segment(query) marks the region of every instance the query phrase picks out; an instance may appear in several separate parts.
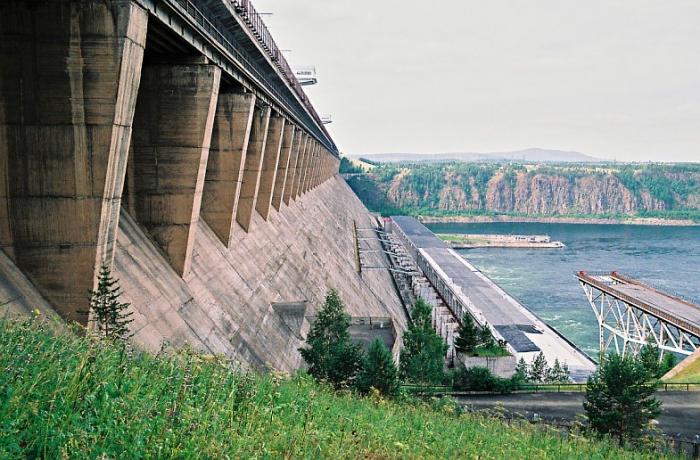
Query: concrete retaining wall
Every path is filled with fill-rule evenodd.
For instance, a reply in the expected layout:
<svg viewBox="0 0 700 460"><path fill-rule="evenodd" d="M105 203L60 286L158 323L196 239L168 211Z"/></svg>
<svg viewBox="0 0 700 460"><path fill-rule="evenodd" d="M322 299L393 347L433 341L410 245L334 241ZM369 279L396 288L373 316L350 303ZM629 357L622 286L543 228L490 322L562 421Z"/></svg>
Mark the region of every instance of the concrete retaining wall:
<svg viewBox="0 0 700 460"><path fill-rule="evenodd" d="M471 357L458 354L458 358L467 368L476 367L484 367L489 369L491 373L499 377L508 378L515 374L515 371L517 363L515 356L493 357Z"/></svg>

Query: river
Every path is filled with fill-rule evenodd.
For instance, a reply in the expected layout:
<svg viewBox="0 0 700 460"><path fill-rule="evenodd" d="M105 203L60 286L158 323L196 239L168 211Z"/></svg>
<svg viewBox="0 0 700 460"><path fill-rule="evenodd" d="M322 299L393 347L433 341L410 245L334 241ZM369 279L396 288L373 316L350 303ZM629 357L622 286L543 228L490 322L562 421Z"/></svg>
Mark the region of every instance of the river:
<svg viewBox="0 0 700 460"><path fill-rule="evenodd" d="M458 250L462 255L528 308L592 356L598 354L598 333L597 322L580 286L574 276L575 271L616 271L644 281L662 290L700 304L700 227L672 227L627 225L509 223L427 224L435 233L548 234L554 240L561 241L567 246L562 249L522 249L488 248Z"/></svg>

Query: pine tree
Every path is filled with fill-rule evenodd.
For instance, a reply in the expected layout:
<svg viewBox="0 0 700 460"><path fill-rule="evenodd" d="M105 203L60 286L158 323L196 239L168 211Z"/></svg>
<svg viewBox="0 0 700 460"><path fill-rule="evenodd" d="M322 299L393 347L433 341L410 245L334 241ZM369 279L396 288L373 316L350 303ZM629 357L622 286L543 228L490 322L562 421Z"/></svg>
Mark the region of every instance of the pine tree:
<svg viewBox="0 0 700 460"><path fill-rule="evenodd" d="M473 352L479 342L479 330L475 324L470 314L466 313L463 316L462 322L457 331L457 335L454 341L454 345L457 352L468 354Z"/></svg>
<svg viewBox="0 0 700 460"><path fill-rule="evenodd" d="M556 357L551 370L550 371L546 380L551 383L567 383L571 381L570 373L567 365L565 364L562 365Z"/></svg>
<svg viewBox="0 0 700 460"><path fill-rule="evenodd" d="M342 386L351 384L361 366L362 354L360 347L351 341L349 332L350 318L345 312L343 304L336 289L331 289L327 294L324 305L318 314L306 339L307 347L298 349L307 364L309 373L319 381L326 381L338 388Z"/></svg>
<svg viewBox="0 0 700 460"><path fill-rule="evenodd" d="M664 355L663 359L659 367L659 371L658 376L660 378L662 377L672 369L676 366L676 356L672 353L667 351Z"/></svg>
<svg viewBox="0 0 700 460"><path fill-rule="evenodd" d="M649 372L642 362L629 356L621 356L616 354L607 357L603 360L595 373L589 378L587 386L585 400L583 404L592 429L601 435L609 435L617 439L621 446L627 441L635 441L642 435L642 431L660 412L661 403L654 398L657 380L649 380Z"/></svg>
<svg viewBox="0 0 700 460"><path fill-rule="evenodd" d="M446 352L448 347L444 340L433 329L431 323L431 306L419 298L411 310L412 321L403 335L403 348L400 360L400 373L403 378L411 381L425 383L440 383L444 375L443 370Z"/></svg>
<svg viewBox="0 0 700 460"><path fill-rule="evenodd" d="M90 296L90 309L92 313L91 321L95 323L96 329L103 335L108 338L121 341L125 341L132 335L128 325L134 320L130 319L132 312L126 312L130 304L128 303L120 303L119 298L122 292L118 284L118 280L112 278L110 271L106 265L103 265L98 276L98 282L97 289L89 292Z"/></svg>
<svg viewBox="0 0 700 460"><path fill-rule="evenodd" d="M479 330L479 347L492 347L495 343L493 337L488 325L484 324Z"/></svg>
<svg viewBox="0 0 700 460"><path fill-rule="evenodd" d="M660 352L658 346L652 337L645 346L642 347L638 357L639 360L649 373L651 379L660 377Z"/></svg>
<svg viewBox="0 0 700 460"><path fill-rule="evenodd" d="M522 356L516 365L515 372L513 378L519 382L527 381L528 377L528 365Z"/></svg>
<svg viewBox="0 0 700 460"><path fill-rule="evenodd" d="M530 367L528 376L528 380L534 383L543 383L547 381L550 370L546 359L543 353L544 352L540 352L533 361Z"/></svg>
<svg viewBox="0 0 700 460"><path fill-rule="evenodd" d="M394 396L398 394L399 386L399 380L398 371L394 363L392 355L383 342L378 338L372 342L364 359L362 369L358 375L356 381L356 386L359 391L363 393L368 393L373 387L385 396Z"/></svg>

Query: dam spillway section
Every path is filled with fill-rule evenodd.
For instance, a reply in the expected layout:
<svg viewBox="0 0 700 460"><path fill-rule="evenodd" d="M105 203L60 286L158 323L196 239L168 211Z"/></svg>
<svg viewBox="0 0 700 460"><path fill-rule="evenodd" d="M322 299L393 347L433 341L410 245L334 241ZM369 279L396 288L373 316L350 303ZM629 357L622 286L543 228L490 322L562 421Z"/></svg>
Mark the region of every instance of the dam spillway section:
<svg viewBox="0 0 700 460"><path fill-rule="evenodd" d="M393 216L387 222L388 230L403 247L411 262L420 271L422 280L414 280L413 284L427 282L430 286L421 286L418 293L434 306L434 320L448 324L436 327L447 341L451 348L458 325L465 313L470 314L477 324L489 327L495 339L505 342L508 351L518 360L522 358L530 364L541 351L551 367L556 359L561 363L566 363L574 380L582 381L595 370L596 363L575 345L521 304L413 217L403 216ZM439 316L450 316L446 321Z"/></svg>

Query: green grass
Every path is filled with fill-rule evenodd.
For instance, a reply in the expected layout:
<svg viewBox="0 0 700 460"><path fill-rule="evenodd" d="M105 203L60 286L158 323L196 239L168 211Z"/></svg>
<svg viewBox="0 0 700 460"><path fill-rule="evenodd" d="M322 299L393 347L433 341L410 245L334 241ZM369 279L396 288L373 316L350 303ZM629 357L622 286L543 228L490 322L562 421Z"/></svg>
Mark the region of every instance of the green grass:
<svg viewBox="0 0 700 460"><path fill-rule="evenodd" d="M286 379L278 376L261 376L233 371L225 360L186 352L166 353L156 357L139 353L126 353L106 342L82 338L69 333L57 335L39 324L4 321L0 325L0 458L333 458L574 458L587 459L614 458L659 458L639 452L618 450L614 445L573 436L567 441L557 434L530 427L516 429L490 418L456 413L454 405L411 402L390 402L375 398L361 398L351 393L335 393L303 376Z"/></svg>
<svg viewBox="0 0 700 460"><path fill-rule="evenodd" d="M677 374L668 380L664 380L664 382L673 383L700 383L700 358L696 358L691 363Z"/></svg>
<svg viewBox="0 0 700 460"><path fill-rule="evenodd" d="M496 345L485 347L479 347L475 349L474 356L481 357L499 357L510 356L510 354L506 348Z"/></svg>

